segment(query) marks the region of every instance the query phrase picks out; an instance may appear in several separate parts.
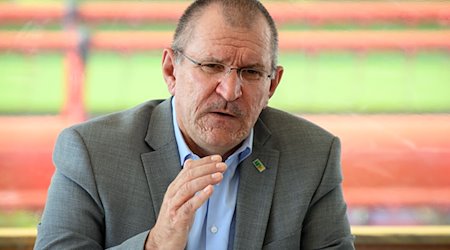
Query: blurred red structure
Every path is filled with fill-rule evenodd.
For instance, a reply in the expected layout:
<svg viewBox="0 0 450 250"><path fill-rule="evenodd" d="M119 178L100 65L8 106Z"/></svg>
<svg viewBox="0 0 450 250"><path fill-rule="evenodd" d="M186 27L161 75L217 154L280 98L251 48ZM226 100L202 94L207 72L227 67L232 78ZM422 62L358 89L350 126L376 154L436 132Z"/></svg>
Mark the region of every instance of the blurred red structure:
<svg viewBox="0 0 450 250"><path fill-rule="evenodd" d="M450 115L404 115L390 116L386 115L362 116L345 115L335 116L307 115L307 117L340 136L343 144L344 192L350 206L403 205L437 205L450 206L450 176L447 169L450 165ZM51 154L54 142L59 131L72 123L82 121L85 116L83 101L84 73L84 50L80 43L80 34L72 28L64 31L0 32L0 50L9 51L36 52L42 50L58 50L66 54L67 99L59 117L0 117L0 208L26 208L41 209L45 201L47 188L54 170L51 160ZM409 23L433 21L448 24L450 17L450 2L318 2L300 3L269 4L269 8L278 22L308 22L316 24L331 22L354 22L401 21ZM280 47L284 50L308 51L341 49L355 51L392 49L406 51L422 49L450 49L450 32L446 30L436 31L350 31L346 32L320 31L284 32L280 34ZM84 3L77 7L76 14L80 21L120 21L139 22L176 20L187 3L147 3ZM170 46L172 33L152 32L99 32L91 35L87 43L91 49L122 51L149 50ZM8 3L0 3L0 23L29 22L27 21L48 22L60 21L67 16L67 10L59 5L47 5L37 8Z"/></svg>
<svg viewBox="0 0 450 250"><path fill-rule="evenodd" d="M323 126L340 137L342 141L342 160L344 176L344 190L349 205L367 206L392 205L435 205L450 206L450 176L449 172L450 162L450 115L422 114L424 115L364 115L306 116L311 120Z"/></svg>
<svg viewBox="0 0 450 250"><path fill-rule="evenodd" d="M0 116L0 209L24 208L31 209L42 209L46 198L46 192L54 169L51 160L51 155L56 137L60 130L74 122L61 116L48 117L40 116L36 117L32 116L24 116L10 117Z"/></svg>
<svg viewBox="0 0 450 250"><path fill-rule="evenodd" d="M445 30L443 31L300 31L284 32L280 33L279 44L281 50L304 51L345 50L353 51L382 50L398 50L405 51L428 50L450 50L450 31ZM97 50L130 51L149 50L155 50L170 47L172 37L172 33L168 32L159 32L139 31L125 32L121 31L111 32L104 31L92 34L90 38L90 48ZM26 52L40 50L62 50L75 49L78 45L79 38L77 33L64 31L54 31L18 32L4 31L0 33L0 50L19 51Z"/></svg>
<svg viewBox="0 0 450 250"><path fill-rule="evenodd" d="M289 2L267 3L267 7L277 23L294 22L300 22L314 24L337 23L360 23L365 24L377 22L402 22L412 24L423 22L437 22L449 25L450 19L450 3L446 1L340 1L317 1L301 2ZM153 22L158 21L175 22L189 3L185 2L86 2L78 5L76 11L80 21L95 22L125 21L130 22ZM64 17L68 8L60 4L45 4L37 6L24 5L13 3L0 3L0 22L4 23L27 22L32 21L44 23L55 22Z"/></svg>

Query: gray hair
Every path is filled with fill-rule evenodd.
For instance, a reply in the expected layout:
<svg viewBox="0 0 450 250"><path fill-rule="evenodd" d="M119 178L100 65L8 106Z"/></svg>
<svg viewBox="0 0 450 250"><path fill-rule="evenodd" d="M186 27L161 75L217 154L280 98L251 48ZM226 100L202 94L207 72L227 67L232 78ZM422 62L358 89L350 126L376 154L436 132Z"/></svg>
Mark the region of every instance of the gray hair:
<svg viewBox="0 0 450 250"><path fill-rule="evenodd" d="M192 35L194 27L194 23L206 8L207 7L214 3L218 3L222 8L224 18L225 16L225 21L231 25L236 26L241 26L250 28L253 20L259 17L258 13L262 14L269 27L271 35L271 63L272 71L275 71L278 63L278 32L273 19L265 7L257 0L196 0L186 9L180 18L173 38L172 47L173 51L182 51L182 49L188 42Z"/></svg>

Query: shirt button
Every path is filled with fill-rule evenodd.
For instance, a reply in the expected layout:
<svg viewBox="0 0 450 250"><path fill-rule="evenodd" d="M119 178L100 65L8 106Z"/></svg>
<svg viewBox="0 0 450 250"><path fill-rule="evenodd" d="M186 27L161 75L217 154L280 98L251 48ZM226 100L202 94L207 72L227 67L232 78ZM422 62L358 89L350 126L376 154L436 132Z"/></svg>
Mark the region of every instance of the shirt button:
<svg viewBox="0 0 450 250"><path fill-rule="evenodd" d="M218 232L218 228L214 225L210 228L211 233L213 233L214 234Z"/></svg>

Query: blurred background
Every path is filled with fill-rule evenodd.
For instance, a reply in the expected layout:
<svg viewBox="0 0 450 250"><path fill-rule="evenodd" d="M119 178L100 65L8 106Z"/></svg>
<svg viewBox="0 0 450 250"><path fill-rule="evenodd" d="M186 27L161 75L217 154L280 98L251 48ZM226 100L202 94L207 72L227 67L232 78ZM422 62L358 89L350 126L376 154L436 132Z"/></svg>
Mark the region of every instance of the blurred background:
<svg viewBox="0 0 450 250"><path fill-rule="evenodd" d="M276 21L280 34L280 64L285 67L284 78L270 105L314 121L341 138L343 147L344 193L349 206L348 214L352 225L450 225L450 1L281 1L263 1ZM45 202L47 189L54 169L50 158L56 137L61 129L92 117L132 107L149 99L169 97L162 77L160 67L162 47L169 47L177 19L190 1L66 1L0 0L0 227L36 227Z"/></svg>

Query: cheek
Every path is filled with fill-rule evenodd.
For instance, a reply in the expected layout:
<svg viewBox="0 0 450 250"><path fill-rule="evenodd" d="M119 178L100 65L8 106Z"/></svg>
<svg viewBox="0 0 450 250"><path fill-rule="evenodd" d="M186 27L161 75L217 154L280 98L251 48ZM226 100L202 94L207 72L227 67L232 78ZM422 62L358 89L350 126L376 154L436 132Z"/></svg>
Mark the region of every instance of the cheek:
<svg viewBox="0 0 450 250"><path fill-rule="evenodd" d="M264 104L264 100L262 100L262 96L253 95L246 99L246 104L245 102L246 109L244 113L244 118L242 122L245 127L250 127L254 125L260 114L265 105Z"/></svg>
<svg viewBox="0 0 450 250"><path fill-rule="evenodd" d="M253 115L259 115L260 111L265 107L269 98L269 94L268 90L264 89L259 89L255 88L255 89L248 91L246 94L247 103L252 114ZM252 113L257 113L255 114Z"/></svg>
<svg viewBox="0 0 450 250"><path fill-rule="evenodd" d="M196 86L195 82L196 83L195 79L193 79L190 73L183 70L179 70L177 75L177 79L175 88L176 92L178 98L186 100L195 100L193 95L196 95L196 91L194 91L194 90Z"/></svg>
<svg viewBox="0 0 450 250"><path fill-rule="evenodd" d="M197 78L188 72L180 76L177 80L176 91L177 95L177 99L179 99L183 109L190 110L188 115L194 115L194 111L195 112L200 109L200 107L206 103L206 101L211 94L212 89L208 88L209 85L200 79Z"/></svg>

